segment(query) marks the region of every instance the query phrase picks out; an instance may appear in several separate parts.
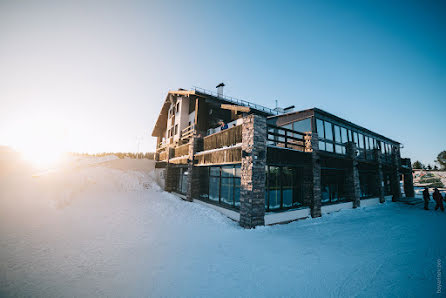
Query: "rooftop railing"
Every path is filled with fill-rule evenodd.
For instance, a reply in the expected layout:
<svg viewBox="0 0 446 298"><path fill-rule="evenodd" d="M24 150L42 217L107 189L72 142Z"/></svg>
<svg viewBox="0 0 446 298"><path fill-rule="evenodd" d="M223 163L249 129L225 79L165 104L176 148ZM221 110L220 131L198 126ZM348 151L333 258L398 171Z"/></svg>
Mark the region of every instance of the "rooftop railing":
<svg viewBox="0 0 446 298"><path fill-rule="evenodd" d="M281 114L277 111L273 109L260 105L250 102L225 95L220 95L215 92L205 89L193 86L193 88L192 89L201 93L213 96L241 106L249 107L259 111L273 115L278 115Z"/></svg>

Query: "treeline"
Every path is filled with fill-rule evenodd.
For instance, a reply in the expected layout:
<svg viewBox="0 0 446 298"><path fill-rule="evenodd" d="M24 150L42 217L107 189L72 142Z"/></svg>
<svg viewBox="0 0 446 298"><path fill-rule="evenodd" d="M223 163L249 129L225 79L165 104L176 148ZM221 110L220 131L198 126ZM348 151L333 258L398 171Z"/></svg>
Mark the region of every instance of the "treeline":
<svg viewBox="0 0 446 298"><path fill-rule="evenodd" d="M436 165L433 166L429 164L427 165L422 164L419 160L415 161L412 166L413 169L433 170L435 171L438 170L442 170L442 171L446 170L446 151L443 151L439 153L436 160L435 159L435 163L439 165L441 167L439 167Z"/></svg>
<svg viewBox="0 0 446 298"><path fill-rule="evenodd" d="M138 159L149 159L154 160L155 158L155 153L151 152L142 153L126 152L105 152L92 154L86 153L81 153L71 152L71 154L75 156L96 157L101 157L105 156L114 155L121 159L127 158Z"/></svg>

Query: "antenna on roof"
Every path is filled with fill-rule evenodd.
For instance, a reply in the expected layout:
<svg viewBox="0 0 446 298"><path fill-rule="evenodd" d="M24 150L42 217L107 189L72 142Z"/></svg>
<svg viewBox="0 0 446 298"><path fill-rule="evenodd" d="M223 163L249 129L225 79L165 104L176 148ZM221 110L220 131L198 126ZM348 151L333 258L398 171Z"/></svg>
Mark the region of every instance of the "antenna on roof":
<svg viewBox="0 0 446 298"><path fill-rule="evenodd" d="M217 90L217 93L218 97L222 97L223 95L223 87L226 85L223 82L221 83L220 84L216 86Z"/></svg>

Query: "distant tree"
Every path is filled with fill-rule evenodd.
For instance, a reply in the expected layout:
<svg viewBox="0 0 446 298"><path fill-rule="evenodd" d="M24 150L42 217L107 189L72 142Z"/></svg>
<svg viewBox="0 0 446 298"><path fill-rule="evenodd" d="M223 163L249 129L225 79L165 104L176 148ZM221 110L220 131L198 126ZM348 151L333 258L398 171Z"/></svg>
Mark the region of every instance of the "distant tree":
<svg viewBox="0 0 446 298"><path fill-rule="evenodd" d="M438 154L436 162L439 164L442 170L446 170L446 151L443 151Z"/></svg>
<svg viewBox="0 0 446 298"><path fill-rule="evenodd" d="M430 164L427 166L427 170L432 170L432 166Z"/></svg>
<svg viewBox="0 0 446 298"><path fill-rule="evenodd" d="M415 169L423 169L424 165L419 161L418 160L414 162L412 168Z"/></svg>
<svg viewBox="0 0 446 298"><path fill-rule="evenodd" d="M436 164L433 168L433 170L438 171L438 166Z"/></svg>

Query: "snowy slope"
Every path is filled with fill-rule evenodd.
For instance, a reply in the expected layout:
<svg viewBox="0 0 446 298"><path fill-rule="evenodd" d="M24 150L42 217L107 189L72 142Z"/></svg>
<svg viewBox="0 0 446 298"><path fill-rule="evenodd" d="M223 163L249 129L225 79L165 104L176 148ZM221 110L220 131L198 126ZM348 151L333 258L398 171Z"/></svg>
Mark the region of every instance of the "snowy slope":
<svg viewBox="0 0 446 298"><path fill-rule="evenodd" d="M261 297L295 296L304 297L348 297L352 296L395 297L425 297L436 296L437 258L445 264L446 241L444 235L446 214L397 203L357 210L346 210L317 219L309 219L288 224L245 230L217 212L199 204L186 202L161 191L153 181L149 166L126 166L121 163L117 166L102 164L59 173L53 176L34 178L25 170L3 178L0 182L0 296L79 297L109 296L114 297L226 297L230 296ZM436 237L436 231L441 231L443 237Z"/></svg>

